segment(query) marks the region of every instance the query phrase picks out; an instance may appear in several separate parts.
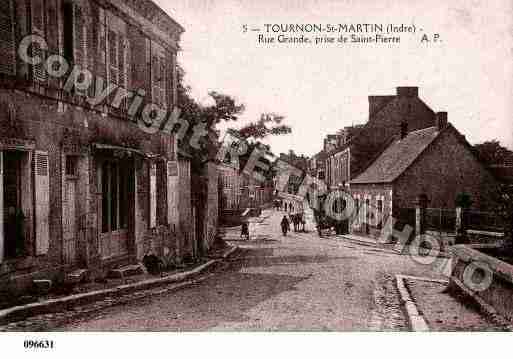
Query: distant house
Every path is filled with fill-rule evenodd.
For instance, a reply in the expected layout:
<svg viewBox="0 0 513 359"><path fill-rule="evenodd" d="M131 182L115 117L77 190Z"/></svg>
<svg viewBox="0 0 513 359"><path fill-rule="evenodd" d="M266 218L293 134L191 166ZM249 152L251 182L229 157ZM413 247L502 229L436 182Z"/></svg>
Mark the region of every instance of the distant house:
<svg viewBox="0 0 513 359"><path fill-rule="evenodd" d="M447 112L437 113L435 126L409 132L403 128L399 138L393 141L375 161L362 173L350 182L351 193L358 208L362 208L363 204L374 207L377 212L382 214L382 218L387 218L390 214L399 219L401 209L414 207L420 195L425 196L429 208L454 208L456 196L463 192L468 193L473 201L473 207L484 210L491 205L489 193L497 182L492 174L476 156L472 147L457 130L457 129L447 122ZM359 222L353 224L353 231L369 233L371 229ZM359 218L369 218L367 213L361 213Z"/></svg>
<svg viewBox="0 0 513 359"><path fill-rule="evenodd" d="M238 164L233 164L229 162L223 162L218 165L219 187L219 209L221 213L229 211L235 211L239 209L242 194L241 190L243 185L241 176L240 176Z"/></svg>
<svg viewBox="0 0 513 359"><path fill-rule="evenodd" d="M391 142L402 124L406 124L407 128L412 131L433 126L435 119L435 113L418 97L418 87L397 87L396 95L384 96L369 96L369 117L367 122L363 125L346 128L343 133L345 141L338 141L338 146L327 153L326 166L326 182L332 189L342 184L347 184L361 174Z"/></svg>
<svg viewBox="0 0 513 359"><path fill-rule="evenodd" d="M326 160L327 156L326 152L323 150L313 156L309 161L308 167L308 171L309 175L320 180L325 180L326 166Z"/></svg>

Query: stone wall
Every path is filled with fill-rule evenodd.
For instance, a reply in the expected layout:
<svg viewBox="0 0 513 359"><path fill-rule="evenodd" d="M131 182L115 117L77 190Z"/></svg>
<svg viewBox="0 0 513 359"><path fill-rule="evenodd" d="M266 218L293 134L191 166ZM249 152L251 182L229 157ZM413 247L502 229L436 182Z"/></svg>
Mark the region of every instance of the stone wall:
<svg viewBox="0 0 513 359"><path fill-rule="evenodd" d="M465 245L457 245L450 248L452 256L452 269L450 281L450 285L454 288L456 288L472 299L480 304L482 308L488 311L494 311L511 321L513 318L513 303L510 298L513 296L513 266L505 262Z"/></svg>

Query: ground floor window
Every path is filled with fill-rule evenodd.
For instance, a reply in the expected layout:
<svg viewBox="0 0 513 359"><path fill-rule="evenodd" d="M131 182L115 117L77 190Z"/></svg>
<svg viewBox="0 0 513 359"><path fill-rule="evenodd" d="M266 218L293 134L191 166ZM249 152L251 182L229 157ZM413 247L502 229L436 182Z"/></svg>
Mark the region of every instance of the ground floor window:
<svg viewBox="0 0 513 359"><path fill-rule="evenodd" d="M377 227L378 229L382 229L383 215L383 200L378 198L377 203L378 220Z"/></svg>
<svg viewBox="0 0 513 359"><path fill-rule="evenodd" d="M105 233L128 228L129 186L130 173L129 166L122 161L114 160L105 160L102 165L102 232Z"/></svg>

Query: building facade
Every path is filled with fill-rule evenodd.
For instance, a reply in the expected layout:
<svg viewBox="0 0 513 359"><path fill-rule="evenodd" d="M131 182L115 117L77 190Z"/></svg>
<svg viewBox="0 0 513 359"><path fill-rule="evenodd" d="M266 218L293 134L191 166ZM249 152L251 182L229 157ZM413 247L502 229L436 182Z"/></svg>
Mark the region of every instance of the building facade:
<svg viewBox="0 0 513 359"><path fill-rule="evenodd" d="M392 215L395 219L401 220L403 209L413 209L418 203L419 198L424 198L426 206L431 208L454 209L457 196L462 192L471 196L473 209L488 210L493 206L491 193L496 189L497 181L492 174L476 156L471 145L464 138L447 120L447 113L439 112L435 125L427 128L404 133L396 140L361 174L351 181L351 194L354 199L356 208L361 209L359 215L353 223L353 231L369 234L379 231L388 217ZM383 218L380 224L375 218ZM372 206L372 211L367 209Z"/></svg>
<svg viewBox="0 0 513 359"><path fill-rule="evenodd" d="M404 124L411 131L432 126L435 120L435 113L418 97L418 87L397 87L395 96L369 96L369 119L364 125L358 125L351 129L345 127L343 134L344 141L338 141L338 146L327 153L326 166L326 182L329 187L334 188L349 184L350 180L355 178L364 171L391 142L397 135L398 130Z"/></svg>
<svg viewBox="0 0 513 359"><path fill-rule="evenodd" d="M149 0L2 0L0 7L0 41L3 53L0 61L0 219L0 281L8 286L22 282L28 285L33 278L52 278L74 268L87 268L100 273L112 267L141 260L144 255L153 251L164 251L180 258L192 251L194 244L190 221L190 161L177 155L176 142L172 134L163 132L151 133L141 129L144 104L153 103L166 112L176 104L176 57L183 28ZM17 56L20 43L28 34L37 34L48 46L32 44L27 53L33 60L39 55L45 62L29 64ZM88 74L72 72L75 66L88 70ZM85 87L89 73L92 86Z"/></svg>

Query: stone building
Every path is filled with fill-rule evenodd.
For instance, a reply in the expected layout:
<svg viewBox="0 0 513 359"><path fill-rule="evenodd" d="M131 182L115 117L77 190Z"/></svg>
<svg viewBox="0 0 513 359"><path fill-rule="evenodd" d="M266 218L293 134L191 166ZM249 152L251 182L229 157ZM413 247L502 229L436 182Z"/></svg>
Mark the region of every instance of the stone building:
<svg viewBox="0 0 513 359"><path fill-rule="evenodd" d="M227 162L222 162L218 164L219 187L219 207L221 214L224 212L232 212L240 210L240 204L242 195L243 179L240 173L238 164Z"/></svg>
<svg viewBox="0 0 513 359"><path fill-rule="evenodd" d="M357 126L349 132L344 131L351 136L345 136L346 141L327 153L326 166L326 184L332 188L337 188L341 185L346 185L364 171L370 164L388 145L394 137L402 124L406 124L407 128L412 131L432 126L435 120L435 113L418 97L418 87L397 87L396 95L386 96L369 96L369 118L365 124Z"/></svg>
<svg viewBox="0 0 513 359"><path fill-rule="evenodd" d="M218 164L219 181L220 211L226 214L232 214L242 212L248 208L257 208L271 202L274 186L272 180L268 180L262 182L243 172L240 172L238 166L226 162Z"/></svg>
<svg viewBox="0 0 513 359"><path fill-rule="evenodd" d="M470 194L475 209L487 209L493 204L490 199L497 180L476 156L473 148L459 132L447 121L447 112L438 112L435 125L427 128L414 130L409 132L405 128L373 163L350 183L351 193L355 201L355 207L361 211L353 224L354 231L368 234L380 229L384 223L373 222L371 216L377 218L386 218L391 215L398 220L401 216L401 209L414 208L419 198L426 198L426 205L433 208L454 209L456 197L460 193ZM365 212L370 206L374 210ZM375 225L364 225L364 221Z"/></svg>
<svg viewBox="0 0 513 359"><path fill-rule="evenodd" d="M147 104L152 103L162 110L170 110L176 103L176 57L183 28L149 0L1 0L0 5L0 131L0 259L0 281L20 288L29 285L33 278L51 279L76 268L86 268L101 274L110 268L140 261L145 254L154 251L181 258L194 251L190 189L190 159L179 155L175 139L172 133L143 131L145 124L142 120ZM29 64L16 55L20 42L29 34L37 34L48 43L30 46L27 54L33 59L39 54L45 62ZM85 73L70 76L74 64L90 71L92 87L78 86L87 82ZM98 90L113 89L102 99ZM155 115L155 108L150 107L150 117Z"/></svg>
<svg viewBox="0 0 513 359"><path fill-rule="evenodd" d="M313 156L309 161L308 167L308 171L309 175L320 180L325 180L326 168L326 163L327 153L323 150Z"/></svg>

